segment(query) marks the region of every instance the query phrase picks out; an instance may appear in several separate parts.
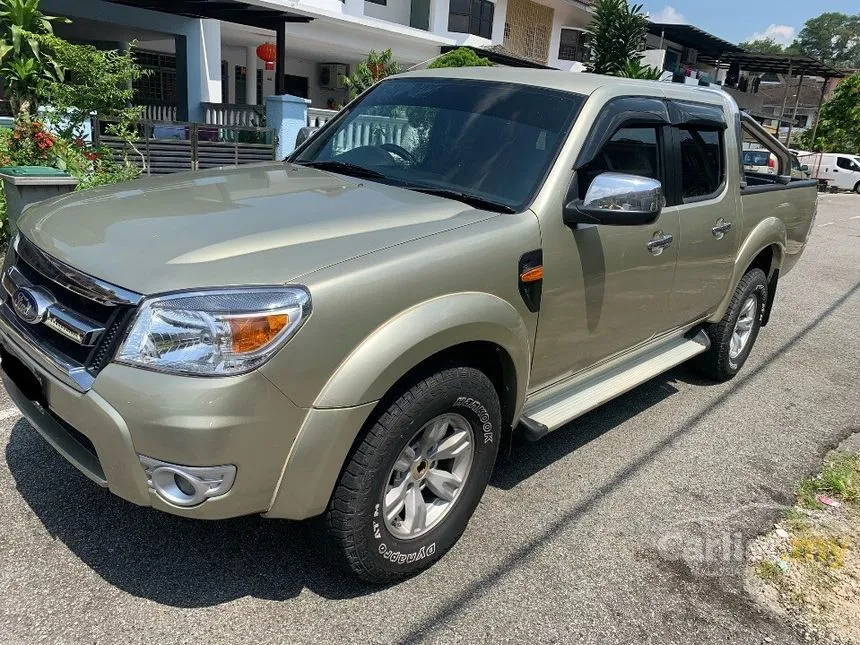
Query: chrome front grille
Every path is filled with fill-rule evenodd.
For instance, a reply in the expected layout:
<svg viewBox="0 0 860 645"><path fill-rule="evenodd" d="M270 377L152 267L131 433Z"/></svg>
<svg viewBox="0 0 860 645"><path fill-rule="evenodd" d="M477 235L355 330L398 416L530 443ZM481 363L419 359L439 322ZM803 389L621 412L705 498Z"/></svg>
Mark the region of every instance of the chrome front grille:
<svg viewBox="0 0 860 645"><path fill-rule="evenodd" d="M0 308L0 328L36 351L35 358L49 361L52 372L80 391L88 389L97 374L110 360L126 326L142 296L110 284L78 271L43 252L21 235L17 235L7 254L2 274L2 304Z"/></svg>

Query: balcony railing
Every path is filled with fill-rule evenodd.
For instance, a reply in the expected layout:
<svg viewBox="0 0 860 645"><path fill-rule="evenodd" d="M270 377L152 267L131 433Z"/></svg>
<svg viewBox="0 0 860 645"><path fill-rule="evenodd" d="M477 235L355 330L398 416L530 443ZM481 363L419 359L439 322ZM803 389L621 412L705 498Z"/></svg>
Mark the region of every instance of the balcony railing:
<svg viewBox="0 0 860 645"><path fill-rule="evenodd" d="M316 108L308 108L308 127L320 127L326 123L337 114L338 110L332 110Z"/></svg>
<svg viewBox="0 0 860 645"><path fill-rule="evenodd" d="M250 127L265 127L266 121L265 106L259 105L215 103L204 103L200 104L203 110L205 124Z"/></svg>
<svg viewBox="0 0 860 645"><path fill-rule="evenodd" d="M142 117L144 120L165 122L176 121L177 117L177 107L174 105L148 104L144 104L142 107L144 108Z"/></svg>

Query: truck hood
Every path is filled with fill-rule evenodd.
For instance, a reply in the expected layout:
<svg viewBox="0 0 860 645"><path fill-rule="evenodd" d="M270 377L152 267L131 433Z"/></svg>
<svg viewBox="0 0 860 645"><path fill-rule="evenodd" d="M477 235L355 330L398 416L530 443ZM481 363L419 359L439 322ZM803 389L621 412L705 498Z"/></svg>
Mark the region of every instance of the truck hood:
<svg viewBox="0 0 860 645"><path fill-rule="evenodd" d="M283 163L271 163L180 174L74 193L33 206L20 221L21 233L49 254L82 271L122 287L145 294L197 287L291 282L312 271L397 244L458 227L496 215L454 201L394 187Z"/></svg>

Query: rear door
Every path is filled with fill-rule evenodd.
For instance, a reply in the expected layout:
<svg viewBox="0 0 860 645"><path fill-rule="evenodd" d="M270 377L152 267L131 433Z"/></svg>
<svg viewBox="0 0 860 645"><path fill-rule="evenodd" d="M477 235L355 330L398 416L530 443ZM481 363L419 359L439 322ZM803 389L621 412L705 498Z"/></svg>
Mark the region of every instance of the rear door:
<svg viewBox="0 0 860 645"><path fill-rule="evenodd" d="M723 298L731 281L741 225L738 217L741 211L737 176L729 180L728 168L737 169L739 154L736 138L729 135L722 107L672 102L669 107L673 111L672 144L676 185L679 191L679 215L680 237L671 306L674 321L680 325L702 318L716 308ZM763 157L767 159L768 153L765 149Z"/></svg>

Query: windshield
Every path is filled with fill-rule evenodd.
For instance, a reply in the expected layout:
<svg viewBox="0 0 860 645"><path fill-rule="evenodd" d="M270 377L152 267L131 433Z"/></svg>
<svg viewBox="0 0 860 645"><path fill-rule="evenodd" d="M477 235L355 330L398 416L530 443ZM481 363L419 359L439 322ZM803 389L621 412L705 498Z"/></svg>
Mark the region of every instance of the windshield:
<svg viewBox="0 0 860 645"><path fill-rule="evenodd" d="M290 159L293 163L305 164L466 201L472 198L475 206L505 211L520 211L528 205L542 182L584 100L584 96L555 90L505 83L458 79L400 78L386 80L369 91L334 121L316 135Z"/></svg>

